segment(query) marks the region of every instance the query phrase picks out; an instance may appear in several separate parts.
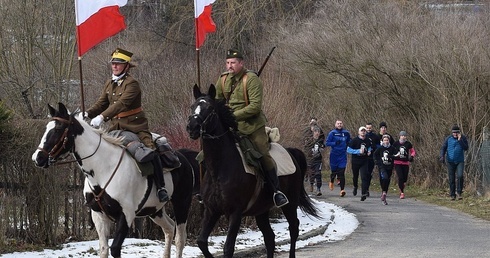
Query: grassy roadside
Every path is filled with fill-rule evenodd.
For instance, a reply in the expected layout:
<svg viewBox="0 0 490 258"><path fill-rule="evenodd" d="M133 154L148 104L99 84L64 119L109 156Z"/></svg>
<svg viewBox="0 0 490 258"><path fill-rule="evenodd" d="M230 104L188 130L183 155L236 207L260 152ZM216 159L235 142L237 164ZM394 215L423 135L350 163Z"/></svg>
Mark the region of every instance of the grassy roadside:
<svg viewBox="0 0 490 258"><path fill-rule="evenodd" d="M463 193L463 199L454 201L450 200L448 193L448 189L422 189L416 186L408 186L406 190L407 197L411 198L415 198L429 203L450 208L455 209L460 211L488 221L490 221L490 199L480 196L476 196L473 194Z"/></svg>

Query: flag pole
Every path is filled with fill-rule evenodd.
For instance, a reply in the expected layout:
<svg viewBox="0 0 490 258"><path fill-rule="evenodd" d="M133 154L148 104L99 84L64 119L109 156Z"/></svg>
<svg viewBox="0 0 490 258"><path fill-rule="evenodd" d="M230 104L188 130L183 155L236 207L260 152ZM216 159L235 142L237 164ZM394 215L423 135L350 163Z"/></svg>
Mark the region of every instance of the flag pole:
<svg viewBox="0 0 490 258"><path fill-rule="evenodd" d="M80 86L81 106L82 115L83 117L85 113L84 96L83 77L82 68L82 59L79 55L78 59L79 67Z"/></svg>
<svg viewBox="0 0 490 258"><path fill-rule="evenodd" d="M194 17L195 25L195 36L196 56L197 80L197 84L200 90L201 90L200 75L200 54L199 45L198 40L199 42L199 37L198 33L199 29L198 21L196 17L197 15L197 11L195 7L194 9L195 13ZM194 0L194 5L196 8L197 4L197 0Z"/></svg>
<svg viewBox="0 0 490 258"><path fill-rule="evenodd" d="M195 25L195 37L196 57L196 64L197 72L196 70L197 76L197 84L200 92L201 92L200 73L200 53L199 46L198 23L196 5L197 7L197 0L194 0L194 9L195 13L194 17ZM202 163L203 162L199 162L199 173L200 185L203 181L204 173L204 169ZM199 149L201 153L203 150L202 146L203 146L202 142L202 138L199 142Z"/></svg>
<svg viewBox="0 0 490 258"><path fill-rule="evenodd" d="M197 70L197 82L199 89L201 89L201 85L200 81L201 83L200 74L200 50L198 49L196 49L196 54Z"/></svg>

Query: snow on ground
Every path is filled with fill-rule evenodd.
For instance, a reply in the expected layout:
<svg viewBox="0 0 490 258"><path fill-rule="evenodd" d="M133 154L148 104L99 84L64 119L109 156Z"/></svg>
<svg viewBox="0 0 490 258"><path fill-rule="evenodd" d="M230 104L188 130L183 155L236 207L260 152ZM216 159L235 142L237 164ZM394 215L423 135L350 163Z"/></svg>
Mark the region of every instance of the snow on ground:
<svg viewBox="0 0 490 258"><path fill-rule="evenodd" d="M322 242L331 242L343 240L349 235L358 227L359 223L355 215L336 205L319 201L312 199L321 212L320 215L324 218L320 220L306 216L302 211L298 209L298 214L300 221L300 237L309 233L320 230L320 234L311 234L312 236L297 242L297 248L303 248L310 245ZM63 245L61 250L46 249L41 252L19 252L0 255L3 258L35 258L39 257L48 258L67 258L71 257L96 258L99 247L97 239L92 241L72 242ZM128 238L124 242L122 250L122 257L128 258L163 257L163 241ZM248 230L239 234L236 243L236 251L263 245L263 239L260 231ZM276 243L289 239L288 222L284 219L280 219L273 223L272 227L276 235ZM211 236L209 239L211 253L215 254L222 251L226 236ZM186 246L184 249L184 257L198 257L202 254L197 246ZM279 251L285 251L289 250L289 244L276 246ZM172 246L172 257L175 257L175 246Z"/></svg>

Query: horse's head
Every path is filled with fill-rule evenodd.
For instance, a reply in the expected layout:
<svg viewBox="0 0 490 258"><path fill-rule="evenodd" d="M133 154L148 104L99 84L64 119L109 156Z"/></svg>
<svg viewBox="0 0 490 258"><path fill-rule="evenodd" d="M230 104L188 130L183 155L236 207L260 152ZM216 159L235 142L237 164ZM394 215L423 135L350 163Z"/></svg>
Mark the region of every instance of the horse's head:
<svg viewBox="0 0 490 258"><path fill-rule="evenodd" d="M48 104L48 106L52 119L46 126L46 130L37 149L32 156L32 158L36 165L40 167L46 168L53 163L62 155L72 150L74 143L75 135L83 133L83 127L79 126L78 122L75 118L76 113L70 115L66 107L61 103L59 103L59 110L55 109Z"/></svg>
<svg viewBox="0 0 490 258"><path fill-rule="evenodd" d="M194 96L196 100L191 107L192 113L189 117L187 128L187 131L192 139L196 139L205 136L209 138L218 138L230 131L237 131L237 123L232 111L226 104L224 100L216 100L216 90L215 86L211 84L207 94L202 93L197 85L194 86Z"/></svg>
<svg viewBox="0 0 490 258"><path fill-rule="evenodd" d="M201 93L200 88L195 84L193 89L194 95L196 101L192 104L191 108L192 112L188 119L187 130L189 134L191 139L198 139L205 129L203 128L206 124L215 113L215 107L214 109L216 91L214 85L211 85L209 89L208 94Z"/></svg>

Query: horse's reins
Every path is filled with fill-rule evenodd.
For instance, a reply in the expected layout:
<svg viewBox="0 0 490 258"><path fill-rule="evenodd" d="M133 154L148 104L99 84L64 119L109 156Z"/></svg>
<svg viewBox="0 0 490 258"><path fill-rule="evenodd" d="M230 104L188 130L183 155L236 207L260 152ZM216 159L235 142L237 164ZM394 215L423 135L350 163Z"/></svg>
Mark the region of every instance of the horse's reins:
<svg viewBox="0 0 490 258"><path fill-rule="evenodd" d="M99 194L96 195L95 193L95 189L89 184L88 185L94 195L94 199L97 203L98 205L101 209L106 215L109 218L114 222L115 222L115 219L108 214L104 208L101 202L101 197L105 191L105 190L113 178L121 163L124 156L124 155L126 148L124 147L122 152L121 153L119 160L116 167L114 169L109 179L101 190Z"/></svg>
<svg viewBox="0 0 490 258"><path fill-rule="evenodd" d="M226 131L219 135L213 135L206 133L205 127L210 120L217 115L214 109L203 121L201 124L200 129L200 135L201 139L218 139L225 135L230 131ZM200 118L199 116L196 117Z"/></svg>
<svg viewBox="0 0 490 258"><path fill-rule="evenodd" d="M68 140L67 133L68 135L69 127L67 127L64 131L62 136L49 153L45 149L38 147L38 151L39 150L48 155L48 159L51 160L55 161L56 159L55 157L64 149ZM64 161L57 163L53 163L53 165L61 165L81 161L91 157L97 152L99 148L101 143L102 136L100 133L99 138L99 142L97 146L97 147L93 153L83 158L76 159L68 161ZM68 120L58 117L53 117L52 120L54 120L70 125L72 124L71 117L70 115L70 120ZM75 147L75 142L72 148L72 149L72 151Z"/></svg>
<svg viewBox="0 0 490 258"><path fill-rule="evenodd" d="M64 149L68 139L67 135L69 130L69 126L67 126L64 131L62 136L52 149L50 152L46 151L44 148L38 147L38 151L39 150L48 155L48 160L58 155ZM69 124L73 123L71 122L71 118L70 116L70 120L68 120L58 117L53 117L52 120L56 120L65 124L71 125Z"/></svg>

